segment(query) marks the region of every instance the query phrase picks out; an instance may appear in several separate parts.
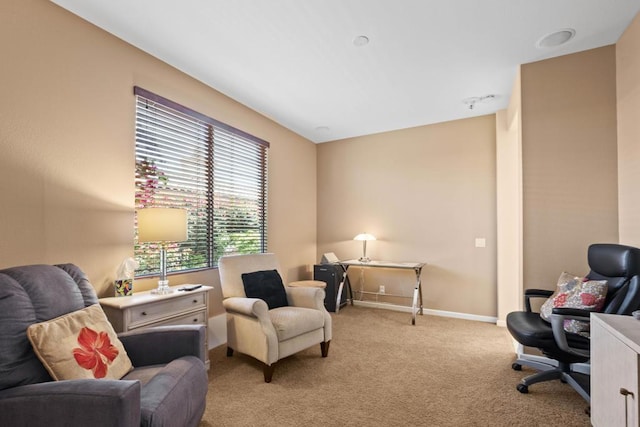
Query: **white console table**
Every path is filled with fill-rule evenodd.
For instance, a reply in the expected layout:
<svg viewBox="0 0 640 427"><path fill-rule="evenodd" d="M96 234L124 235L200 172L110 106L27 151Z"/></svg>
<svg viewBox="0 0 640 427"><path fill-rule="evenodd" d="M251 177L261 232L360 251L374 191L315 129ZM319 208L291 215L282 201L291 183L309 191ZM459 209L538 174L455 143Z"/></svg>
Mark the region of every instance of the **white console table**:
<svg viewBox="0 0 640 427"><path fill-rule="evenodd" d="M101 298L99 301L106 315L116 332L124 332L156 326L169 325L200 324L205 326L205 338L204 347L207 370L210 364L208 354L207 332L209 300L208 294L211 287L205 286L189 291L179 291L184 285L170 287L175 291L173 293L162 295L153 294L149 291L135 293L130 296Z"/></svg>
<svg viewBox="0 0 640 427"><path fill-rule="evenodd" d="M378 261L372 261L364 262L357 260L349 260L345 261L339 261L345 272L343 281L340 285L337 300L340 301L341 293L344 287L344 283L347 279L347 271L350 266L354 266L368 268L384 268L389 269L412 270L415 272L416 278L412 300L412 325L415 325L416 317L417 314L423 315L423 302L421 280L421 271L425 264L425 263L398 262Z"/></svg>

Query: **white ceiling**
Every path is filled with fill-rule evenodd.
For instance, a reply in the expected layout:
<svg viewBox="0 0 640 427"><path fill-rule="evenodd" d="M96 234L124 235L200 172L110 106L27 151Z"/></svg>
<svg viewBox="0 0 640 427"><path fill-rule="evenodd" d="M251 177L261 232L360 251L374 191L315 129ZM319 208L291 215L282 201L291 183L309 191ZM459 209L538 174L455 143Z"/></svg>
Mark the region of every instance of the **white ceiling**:
<svg viewBox="0 0 640 427"><path fill-rule="evenodd" d="M314 142L321 142L488 114L506 107L518 65L615 43L640 9L640 0L174 0L51 0L59 5L186 73ZM562 47L537 49L536 42L545 35L564 28L575 29L575 37ZM488 95L497 97L477 103L472 110L464 100ZM370 43L360 48L352 42L359 35L368 36Z"/></svg>

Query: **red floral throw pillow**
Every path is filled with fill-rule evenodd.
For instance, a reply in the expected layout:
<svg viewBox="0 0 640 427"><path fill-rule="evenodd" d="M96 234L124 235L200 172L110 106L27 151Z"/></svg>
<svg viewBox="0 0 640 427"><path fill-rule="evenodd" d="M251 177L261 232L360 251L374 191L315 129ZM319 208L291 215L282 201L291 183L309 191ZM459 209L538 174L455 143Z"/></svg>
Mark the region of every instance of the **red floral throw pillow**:
<svg viewBox="0 0 640 427"><path fill-rule="evenodd" d="M547 299L541 308L540 314L543 319L550 322L553 308L561 307L564 308L574 308L597 312L602 310L605 300L607 292L607 280L596 281L573 275L563 272L558 279L557 288L553 295ZM575 320L566 320L564 323L564 329L568 332L577 333L588 336L589 332L589 323Z"/></svg>
<svg viewBox="0 0 640 427"><path fill-rule="evenodd" d="M99 305L96 304L88 307L48 321L31 325L27 330L28 337L36 354L52 377L57 380L80 379L94 378L119 379L132 369L132 364L123 346Z"/></svg>

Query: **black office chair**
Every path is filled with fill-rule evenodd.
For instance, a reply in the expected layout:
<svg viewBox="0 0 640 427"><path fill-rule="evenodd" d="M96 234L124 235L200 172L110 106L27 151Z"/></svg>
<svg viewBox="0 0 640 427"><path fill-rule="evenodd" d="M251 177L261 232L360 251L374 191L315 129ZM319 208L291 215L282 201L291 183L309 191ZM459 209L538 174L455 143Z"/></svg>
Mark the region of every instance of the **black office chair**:
<svg viewBox="0 0 640 427"><path fill-rule="evenodd" d="M523 379L516 389L522 393L527 393L530 385L540 382L558 379L571 385L586 401L590 403L589 375L574 371L571 366L576 363L583 363L589 361L589 338L573 333L569 333L564 330L564 320L571 319L589 321L590 311L568 308L554 308L551 317L551 324L542 319L539 313L532 311L530 299L535 297L548 298L554 291L535 289L525 290L525 311L512 312L507 315L506 324L511 335L522 345L540 349L545 356L556 361L558 366L524 358L519 358L513 363L512 368L520 371L523 365L542 371ZM588 263L591 270L586 277L592 280L607 280L607 295L602 313L629 315L640 306L640 249L616 244L593 244L588 249Z"/></svg>

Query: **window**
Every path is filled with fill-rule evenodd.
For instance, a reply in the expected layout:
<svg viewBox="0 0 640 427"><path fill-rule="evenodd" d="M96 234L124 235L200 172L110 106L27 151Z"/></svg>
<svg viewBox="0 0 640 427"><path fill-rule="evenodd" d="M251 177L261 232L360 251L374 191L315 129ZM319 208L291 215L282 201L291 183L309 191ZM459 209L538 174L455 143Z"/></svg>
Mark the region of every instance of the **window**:
<svg viewBox="0 0 640 427"><path fill-rule="evenodd" d="M169 244L167 248L167 272L175 272L214 267L221 255L265 252L267 241L266 212L267 153L268 143L234 128L135 86L136 103L135 186L135 209L150 207L175 207L188 209L188 241ZM136 220L135 256L140 264L136 276L159 274L158 245L138 242Z"/></svg>

